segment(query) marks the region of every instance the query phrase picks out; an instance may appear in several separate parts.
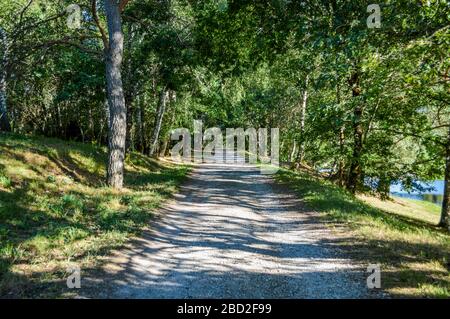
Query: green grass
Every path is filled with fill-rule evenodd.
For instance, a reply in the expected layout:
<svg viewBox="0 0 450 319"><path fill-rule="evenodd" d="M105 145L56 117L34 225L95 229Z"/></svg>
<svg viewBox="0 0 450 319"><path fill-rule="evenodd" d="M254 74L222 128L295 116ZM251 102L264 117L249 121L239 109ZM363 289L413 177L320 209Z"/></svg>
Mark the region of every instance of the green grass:
<svg viewBox="0 0 450 319"><path fill-rule="evenodd" d="M392 201L382 201L373 197L363 196L355 197L331 183L303 172L295 172L281 168L277 175L278 181L296 191L307 207L321 213L322 218L336 226L336 241L346 247L353 258L364 264L382 264L382 288L393 296L402 297L427 297L450 298L450 233L436 227L438 216L438 210L434 204L422 203L397 198ZM342 226L345 231L341 232Z"/></svg>
<svg viewBox="0 0 450 319"><path fill-rule="evenodd" d="M83 268L94 267L99 257L121 246L144 229L158 206L175 191L189 170L187 166L177 166L157 161L136 153L130 155L126 162L125 188L121 191L115 191L104 184L106 149L86 144L69 142L56 139L0 134L0 296L30 297L43 296L55 296L65 285L66 269L69 264L75 262Z"/></svg>

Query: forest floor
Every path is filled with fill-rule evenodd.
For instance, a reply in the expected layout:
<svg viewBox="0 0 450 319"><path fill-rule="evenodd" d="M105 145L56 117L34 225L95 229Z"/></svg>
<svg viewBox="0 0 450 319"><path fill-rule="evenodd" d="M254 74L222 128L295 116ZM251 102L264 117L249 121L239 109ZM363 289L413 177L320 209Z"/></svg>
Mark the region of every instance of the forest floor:
<svg viewBox="0 0 450 319"><path fill-rule="evenodd" d="M102 272L84 279L85 287L78 292L80 297L125 298L371 298L385 296L378 291L367 288L366 264L352 260L339 243L348 237L342 229L328 227L315 211L307 209L293 193L275 183L270 176L261 174L259 167L217 164L203 164L197 166L174 199L161 209L144 236L134 241L125 249L119 250L106 261Z"/></svg>

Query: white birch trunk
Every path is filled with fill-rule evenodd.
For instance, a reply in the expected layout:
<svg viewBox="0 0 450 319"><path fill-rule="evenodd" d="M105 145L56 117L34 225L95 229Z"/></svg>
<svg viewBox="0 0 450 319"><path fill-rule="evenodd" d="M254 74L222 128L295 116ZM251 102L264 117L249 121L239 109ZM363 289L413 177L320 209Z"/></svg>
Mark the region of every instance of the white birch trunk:
<svg viewBox="0 0 450 319"><path fill-rule="evenodd" d="M0 27L0 51L2 54L0 62L0 131L10 131L11 129L8 116L7 107L7 69L6 71L8 60L8 40L6 31Z"/></svg>
<svg viewBox="0 0 450 319"><path fill-rule="evenodd" d="M168 96L168 92L164 86L160 91L159 98L157 112L155 123L151 140L150 141L150 148L149 155L152 156L154 155L157 149L158 142L160 130L161 130L162 122L165 111L167 98Z"/></svg>
<svg viewBox="0 0 450 319"><path fill-rule="evenodd" d="M309 75L307 75L305 81L305 87L303 92L301 109L300 122L300 133L302 137L302 141L300 144L299 148L298 161L301 163L303 161L304 155L304 143L303 138L305 127L306 112L307 108L308 90L308 85Z"/></svg>

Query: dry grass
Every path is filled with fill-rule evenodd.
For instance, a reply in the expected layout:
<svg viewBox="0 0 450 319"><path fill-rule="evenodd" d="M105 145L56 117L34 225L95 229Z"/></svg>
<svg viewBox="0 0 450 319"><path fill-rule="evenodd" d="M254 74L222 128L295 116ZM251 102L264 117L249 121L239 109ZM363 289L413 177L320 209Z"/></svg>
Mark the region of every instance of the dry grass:
<svg viewBox="0 0 450 319"><path fill-rule="evenodd" d="M432 203L418 200L395 197L395 196L388 200L382 200L376 197L364 195L358 195L357 197L366 203L372 206L396 215L407 217L419 221L428 223L432 226L439 224L441 207Z"/></svg>

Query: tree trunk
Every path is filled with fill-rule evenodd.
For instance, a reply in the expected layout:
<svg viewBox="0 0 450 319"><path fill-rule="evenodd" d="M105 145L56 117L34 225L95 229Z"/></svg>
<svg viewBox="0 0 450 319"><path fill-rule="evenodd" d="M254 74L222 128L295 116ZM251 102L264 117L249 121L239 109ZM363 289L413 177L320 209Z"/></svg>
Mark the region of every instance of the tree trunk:
<svg viewBox="0 0 450 319"><path fill-rule="evenodd" d="M165 110L167 97L168 93L166 88L165 86L161 88L161 90L159 96L157 111L152 137L150 141L150 147L149 156L153 156L156 152L158 143L159 135Z"/></svg>
<svg viewBox="0 0 450 319"><path fill-rule="evenodd" d="M338 185L342 188L345 184L345 172L344 170L345 166L344 157L345 153L344 155L345 148L344 150L345 134L345 124L341 124L343 125L339 128L339 137L338 135L339 143L339 149L338 170ZM340 107L341 100L340 89L339 78L337 78L336 93L336 97L337 107Z"/></svg>
<svg viewBox="0 0 450 319"><path fill-rule="evenodd" d="M101 124L101 130L99 136L99 144L103 144L103 142L108 143L108 138L109 134L108 134L110 119L110 113L109 109L108 100L106 96L104 103L104 109L106 121L102 121ZM104 131L106 127L106 140L105 142L104 135Z"/></svg>
<svg viewBox="0 0 450 319"><path fill-rule="evenodd" d="M126 140L126 154L134 150L135 142L134 138L135 138L133 130L134 122L134 104L136 88L138 84L133 80L134 76L133 71L133 67L131 55L130 54L129 60L125 62L124 71L122 72L123 76L124 87L125 103L127 110ZM125 52L131 52L134 39L133 25L128 25L128 35L125 47Z"/></svg>
<svg viewBox="0 0 450 319"><path fill-rule="evenodd" d="M8 60L8 41L6 31L0 27L0 52L2 52L2 56L0 62L0 131L10 131L11 127L9 121L7 109L7 73L6 69Z"/></svg>
<svg viewBox="0 0 450 319"><path fill-rule="evenodd" d="M345 130L344 126L342 126L339 131L339 139L340 157L338 163L338 180L339 186L343 187L345 183L345 173L344 169L345 165L343 155L344 157L344 143L345 139L344 130Z"/></svg>
<svg viewBox="0 0 450 319"><path fill-rule="evenodd" d="M161 157L164 157L166 155L168 143L169 143L169 139L167 138L165 138L162 145L161 150L159 153L160 158Z"/></svg>
<svg viewBox="0 0 450 319"><path fill-rule="evenodd" d="M295 158L296 150L297 152L296 145L296 140L294 139L291 153L289 159L289 161L292 165L292 163Z"/></svg>
<svg viewBox="0 0 450 319"><path fill-rule="evenodd" d="M121 73L121 67L123 55L123 37L120 12L117 1L113 0L105 0L105 7L109 37L109 44L105 51L106 69L107 94L110 116L108 142L109 146L109 150L107 174L107 183L114 188L119 189L123 187L124 167L126 132L126 110Z"/></svg>
<svg viewBox="0 0 450 319"><path fill-rule="evenodd" d="M138 96L137 101L136 99L137 104L136 111L136 121L137 141L137 150L142 153L144 153L144 147L145 149L144 142L144 126L143 121L144 113L143 100L141 96Z"/></svg>
<svg viewBox="0 0 450 319"><path fill-rule="evenodd" d="M299 163L303 162L304 156L304 141L303 137L304 133L305 125L306 112L308 95L308 87L309 75L307 75L305 79L305 86L302 97L301 113L300 118L300 132L302 141L301 142L299 146L299 150L297 162L298 161Z"/></svg>
<svg viewBox="0 0 450 319"><path fill-rule="evenodd" d="M129 95L125 97L125 102L127 110L126 137L126 153L128 153L133 150L134 146L133 133L132 135L133 127L133 115L134 111L133 104L133 98Z"/></svg>
<svg viewBox="0 0 450 319"><path fill-rule="evenodd" d="M449 126L448 139L447 137L446 150L445 171L444 188L442 208L441 212L441 216L439 226L447 228L450 232L450 128Z"/></svg>
<svg viewBox="0 0 450 319"><path fill-rule="evenodd" d="M166 107L166 113L168 112L167 110L170 107L171 116L167 123L170 128L174 123L175 118L176 114L175 110L173 108L177 98L176 91L172 90L170 90L168 94L168 106ZM168 147L171 140L170 136L168 134L164 139L164 140L161 151L160 152L160 156L162 157L166 156L167 150L168 152L167 147Z"/></svg>
<svg viewBox="0 0 450 319"><path fill-rule="evenodd" d="M362 176L361 161L360 163L361 158L363 143L363 131L362 122L363 108L359 101L356 100L353 115L353 121L354 141L353 150L348 181L347 182L347 187L350 192L355 193L361 181ZM352 88L352 96L356 99L360 95L361 91L359 84L359 75L358 70L354 71L349 80L349 83Z"/></svg>

